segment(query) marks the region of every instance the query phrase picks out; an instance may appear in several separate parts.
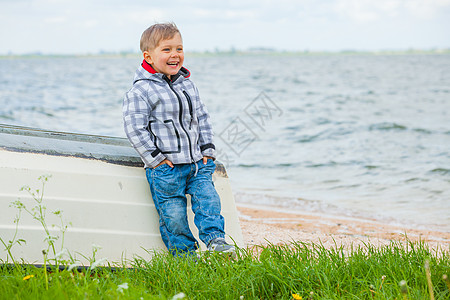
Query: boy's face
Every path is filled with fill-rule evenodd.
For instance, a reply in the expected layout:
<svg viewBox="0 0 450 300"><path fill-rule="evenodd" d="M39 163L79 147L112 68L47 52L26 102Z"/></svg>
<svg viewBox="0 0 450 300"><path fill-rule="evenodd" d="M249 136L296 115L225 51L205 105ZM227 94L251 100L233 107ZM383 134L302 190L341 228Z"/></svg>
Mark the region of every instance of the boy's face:
<svg viewBox="0 0 450 300"><path fill-rule="evenodd" d="M169 78L173 75L177 74L183 65L184 59L184 55L183 48L182 39L180 34L176 34L173 38L165 40L161 40L157 47L149 51L144 51L143 55L145 60L153 67L156 72L161 73L165 75Z"/></svg>

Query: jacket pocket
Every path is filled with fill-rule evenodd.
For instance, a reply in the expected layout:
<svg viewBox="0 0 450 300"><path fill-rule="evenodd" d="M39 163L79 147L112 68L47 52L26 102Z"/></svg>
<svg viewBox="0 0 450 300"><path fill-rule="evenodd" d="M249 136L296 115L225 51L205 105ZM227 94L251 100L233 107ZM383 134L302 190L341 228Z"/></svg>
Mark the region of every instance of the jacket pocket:
<svg viewBox="0 0 450 300"><path fill-rule="evenodd" d="M163 121L164 125L160 122L154 120L149 122L149 130L154 138L154 142L156 147L161 150L161 153L166 154L173 154L181 152L181 138L178 130L175 125L174 121L171 119Z"/></svg>

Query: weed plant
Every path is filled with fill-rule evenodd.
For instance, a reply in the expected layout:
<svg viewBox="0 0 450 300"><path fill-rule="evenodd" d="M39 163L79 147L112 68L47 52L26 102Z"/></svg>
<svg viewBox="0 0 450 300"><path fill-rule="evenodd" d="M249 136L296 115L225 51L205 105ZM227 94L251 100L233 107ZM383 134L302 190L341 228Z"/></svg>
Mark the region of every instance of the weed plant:
<svg viewBox="0 0 450 300"><path fill-rule="evenodd" d="M449 282L445 274L450 274L449 251L443 249L431 250L424 242L393 242L389 245L380 247L368 244L350 249L339 247L328 249L319 244L296 242L284 245L273 245L239 250L236 257L224 256L219 254L203 253L197 257L177 258L166 252L155 252L151 260L137 258L130 262L124 262L123 268L86 269L81 271L71 270L54 270L48 273L48 291L43 270L34 266L4 265L0 268L0 299L143 299L344 299L433 299L450 299ZM427 278L427 269L430 274L431 290Z"/></svg>
<svg viewBox="0 0 450 300"><path fill-rule="evenodd" d="M55 242L60 236L52 236L46 221L46 208L43 202L44 186L50 176L41 176L42 189L33 191L28 187L22 188L33 197L35 207L29 208L20 201L12 202L18 211L14 221L16 230L11 240L0 239L6 253L6 261L0 260L0 299L195 299L450 299L450 262L449 249L430 249L424 242L393 242L386 246L367 245L347 248L337 245L330 249L320 244L295 242L278 245L259 246L238 250L235 257L206 252L197 256L173 257L169 252L153 252L151 261L136 257L133 261L124 261L121 266L98 267L106 262L96 259L97 245L93 245L93 255L87 268L75 268L77 264L69 253L70 260L60 259L66 250L64 246L64 234L68 227L62 220L61 211L52 212L60 219L61 251L57 253ZM48 248L43 251L44 267L20 264L24 260L15 258L10 250L26 242L18 237L18 225L22 210L43 226ZM49 251L53 258L47 258Z"/></svg>

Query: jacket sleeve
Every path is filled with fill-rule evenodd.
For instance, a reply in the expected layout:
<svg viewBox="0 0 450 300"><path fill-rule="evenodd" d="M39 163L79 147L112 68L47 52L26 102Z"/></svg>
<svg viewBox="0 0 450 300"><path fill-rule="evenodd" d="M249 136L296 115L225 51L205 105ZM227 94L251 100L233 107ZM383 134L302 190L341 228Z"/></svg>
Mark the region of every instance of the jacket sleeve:
<svg viewBox="0 0 450 300"><path fill-rule="evenodd" d="M198 102L196 106L196 110L199 126L199 145L203 156L209 156L215 158L215 146L213 142L213 136L214 136L209 114L205 105L200 99L197 89L195 89L197 96L196 98Z"/></svg>
<svg viewBox="0 0 450 300"><path fill-rule="evenodd" d="M151 106L141 94L137 94L129 91L124 97L123 108L123 112L124 130L131 144L138 153L147 167L153 168L166 158L152 141L150 133L147 129L149 122L151 111Z"/></svg>

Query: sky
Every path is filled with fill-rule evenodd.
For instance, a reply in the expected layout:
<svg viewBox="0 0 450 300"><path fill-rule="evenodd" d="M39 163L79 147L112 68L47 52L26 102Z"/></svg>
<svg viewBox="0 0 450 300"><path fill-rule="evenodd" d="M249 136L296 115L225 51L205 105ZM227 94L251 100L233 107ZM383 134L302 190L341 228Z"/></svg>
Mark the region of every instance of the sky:
<svg viewBox="0 0 450 300"><path fill-rule="evenodd" d="M244 50L261 47L285 51L340 51L351 50L366 51L424 49L450 49L450 0L275 0L235 0L227 1L193 0L186 1L116 0L0 0L0 55L37 53L48 54L92 54L102 52L139 51L139 41L141 33L154 22L175 22L183 35L184 47L186 51Z"/></svg>

